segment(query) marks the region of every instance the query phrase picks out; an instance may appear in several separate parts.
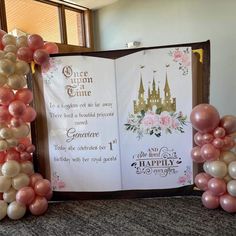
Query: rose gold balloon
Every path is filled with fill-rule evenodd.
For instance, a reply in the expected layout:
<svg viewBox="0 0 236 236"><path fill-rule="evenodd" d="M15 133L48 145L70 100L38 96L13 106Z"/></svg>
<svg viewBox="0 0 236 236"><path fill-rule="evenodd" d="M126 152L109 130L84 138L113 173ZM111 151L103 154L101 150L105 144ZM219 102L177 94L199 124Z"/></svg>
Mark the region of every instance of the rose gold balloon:
<svg viewBox="0 0 236 236"><path fill-rule="evenodd" d="M31 122L35 120L37 114L36 113L35 109L33 107L29 106L27 106L25 112L21 117L24 122Z"/></svg>
<svg viewBox="0 0 236 236"><path fill-rule="evenodd" d="M202 137L204 144L211 143L212 142L214 138L212 134L206 133L205 135L204 133Z"/></svg>
<svg viewBox="0 0 236 236"><path fill-rule="evenodd" d="M34 188L36 194L40 196L44 196L43 197L47 195L51 190L51 186L50 181L49 181L46 179L41 179L43 180L39 180L35 183Z"/></svg>
<svg viewBox="0 0 236 236"><path fill-rule="evenodd" d="M191 113L190 118L193 128L202 133L209 133L213 131L218 125L220 120L220 117L218 112L215 107L212 106L208 104L200 104L193 108L192 112Z"/></svg>
<svg viewBox="0 0 236 236"><path fill-rule="evenodd" d="M18 191L16 195L16 201L19 203L26 205L28 205L32 203L35 197L35 193L32 187L24 187L19 190Z"/></svg>
<svg viewBox="0 0 236 236"><path fill-rule="evenodd" d="M33 94L28 88L25 88L18 90L15 95L15 99L18 100L19 100L25 103L26 105L31 103L33 99Z"/></svg>
<svg viewBox="0 0 236 236"><path fill-rule="evenodd" d="M206 191L208 188L208 183L209 181L212 177L210 175L203 172L202 172L198 174L197 174L195 178L195 185L201 190L202 190Z"/></svg>
<svg viewBox="0 0 236 236"><path fill-rule="evenodd" d="M224 180L223 179L213 178L209 180L208 184L208 188L212 193L213 195L220 196L226 193L226 184Z"/></svg>
<svg viewBox="0 0 236 236"><path fill-rule="evenodd" d="M195 144L199 146L203 146L204 144L203 139L203 135L199 132L197 132L194 136L194 140Z"/></svg>
<svg viewBox="0 0 236 236"><path fill-rule="evenodd" d="M18 118L22 116L23 116L26 111L26 106L22 101L18 100L14 100L14 101L10 103L8 109L10 114L14 117Z"/></svg>
<svg viewBox="0 0 236 236"><path fill-rule="evenodd" d="M225 150L229 150L233 148L235 146L235 142L233 138L230 136L225 136L223 140L224 140L224 145L223 149Z"/></svg>
<svg viewBox="0 0 236 236"><path fill-rule="evenodd" d="M26 150L28 153L33 153L35 151L35 147L32 143L32 145L29 145Z"/></svg>
<svg viewBox="0 0 236 236"><path fill-rule="evenodd" d="M42 180L43 179L42 175L38 173L34 173L34 174L30 176L30 186L33 187L35 186L35 184L38 180Z"/></svg>
<svg viewBox="0 0 236 236"><path fill-rule="evenodd" d="M225 129L221 127L217 127L214 131L214 133L213 133L215 138L223 138L224 137L226 133Z"/></svg>
<svg viewBox="0 0 236 236"><path fill-rule="evenodd" d="M236 132L236 116L229 115L225 115L227 116L222 117L220 121L220 126L224 128L227 134L230 134Z"/></svg>
<svg viewBox="0 0 236 236"><path fill-rule="evenodd" d="M53 191L51 190L45 197L48 201L51 200L51 199L53 195Z"/></svg>
<svg viewBox="0 0 236 236"><path fill-rule="evenodd" d="M211 144L206 144L202 146L201 149L201 154L204 160L208 161L210 160L214 160L218 159L220 155L220 151L217 149Z"/></svg>
<svg viewBox="0 0 236 236"><path fill-rule="evenodd" d="M202 196L202 202L205 207L209 209L215 209L219 207L220 201L219 197L212 194L212 192L208 190L209 191L204 192Z"/></svg>
<svg viewBox="0 0 236 236"><path fill-rule="evenodd" d="M29 209L32 214L35 215L41 215L46 212L46 211L48 207L48 203L46 198L45 197L37 196L36 196L33 202L29 205Z"/></svg>
<svg viewBox="0 0 236 236"><path fill-rule="evenodd" d="M230 213L232 213L236 212L236 197L233 197L228 194L224 194L224 195L220 197L220 206L226 211Z"/></svg>
<svg viewBox="0 0 236 236"><path fill-rule="evenodd" d="M197 146L193 148L191 152L191 157L194 162L199 163L203 163L205 161L201 155L201 148L198 146Z"/></svg>
<svg viewBox="0 0 236 236"><path fill-rule="evenodd" d="M0 105L4 105L5 106L9 105L9 103L13 101L14 97L14 93L13 93L12 89L11 89L4 87L0 87Z"/></svg>
<svg viewBox="0 0 236 236"><path fill-rule="evenodd" d="M215 138L212 143L214 147L218 149L222 149L224 146L224 140L220 138Z"/></svg>

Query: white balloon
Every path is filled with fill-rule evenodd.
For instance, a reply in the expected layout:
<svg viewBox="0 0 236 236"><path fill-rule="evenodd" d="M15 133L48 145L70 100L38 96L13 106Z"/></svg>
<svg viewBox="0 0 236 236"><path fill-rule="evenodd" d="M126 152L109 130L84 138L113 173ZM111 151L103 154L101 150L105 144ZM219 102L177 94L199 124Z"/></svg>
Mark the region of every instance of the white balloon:
<svg viewBox="0 0 236 236"><path fill-rule="evenodd" d="M11 52L15 54L16 54L17 50L17 49L16 45L7 45L4 47L4 51L7 53Z"/></svg>
<svg viewBox="0 0 236 236"><path fill-rule="evenodd" d="M18 90L24 87L25 85L26 87L27 82L25 77L23 76L25 75L16 74L12 74L14 75L11 75L8 77L7 84L11 89Z"/></svg>
<svg viewBox="0 0 236 236"><path fill-rule="evenodd" d="M32 162L28 161L24 162L22 162L21 165L21 173L24 173L28 175L28 176L32 176L30 175L34 174L34 168Z"/></svg>
<svg viewBox="0 0 236 236"><path fill-rule="evenodd" d="M11 203L10 203L7 209L7 214L10 219L16 220L21 218L25 215L26 209L26 207L22 204L19 203L15 201Z"/></svg>
<svg viewBox="0 0 236 236"><path fill-rule="evenodd" d="M7 211L8 205L5 201L1 200L0 201L0 219L1 221L4 217L5 219L6 214L7 216Z"/></svg>
<svg viewBox="0 0 236 236"><path fill-rule="evenodd" d="M229 151L222 151L220 154L220 159L219 157L220 161L221 161L225 162L227 165L233 161L236 161L236 156L233 152Z"/></svg>
<svg viewBox="0 0 236 236"><path fill-rule="evenodd" d="M232 180L228 182L227 185L227 190L230 195L236 197L236 180Z"/></svg>
<svg viewBox="0 0 236 236"><path fill-rule="evenodd" d="M206 173L209 174L209 166L211 162L212 161L205 161L203 165L203 168Z"/></svg>
<svg viewBox="0 0 236 236"><path fill-rule="evenodd" d="M227 174L227 166L224 162L220 161L216 160L218 161L212 161L209 165L209 174L212 176L216 178L220 178L220 179L224 178Z"/></svg>
<svg viewBox="0 0 236 236"><path fill-rule="evenodd" d="M10 203L16 200L16 195L17 191L13 188L10 188L8 191L3 193L3 200L8 203Z"/></svg>
<svg viewBox="0 0 236 236"><path fill-rule="evenodd" d="M0 73L1 73L7 76L14 74L15 70L15 63L14 63L11 61L7 59L1 59L0 62Z"/></svg>
<svg viewBox="0 0 236 236"><path fill-rule="evenodd" d="M10 138L12 139L6 139L8 146L9 147L16 147L19 143L18 139L14 138Z"/></svg>
<svg viewBox="0 0 236 236"><path fill-rule="evenodd" d="M28 186L30 182L29 176L24 173L21 173L19 174L13 178L12 179L12 187L17 190L19 190L21 188Z"/></svg>
<svg viewBox="0 0 236 236"><path fill-rule="evenodd" d="M0 131L0 137L3 139L8 139L12 138L13 134L12 129L7 127L3 127L5 128L1 128Z"/></svg>
<svg viewBox="0 0 236 236"><path fill-rule="evenodd" d="M19 61L16 62L15 69L15 73L20 74L22 74L27 75L30 71L30 69L29 64L24 61L19 60Z"/></svg>
<svg viewBox="0 0 236 236"><path fill-rule="evenodd" d="M0 151L6 151L8 147L8 145L6 141L4 140L0 140Z"/></svg>
<svg viewBox="0 0 236 236"><path fill-rule="evenodd" d="M18 139L20 138L27 137L30 131L30 129L28 125L26 124L22 124L21 126L12 128L13 133L14 137Z"/></svg>
<svg viewBox="0 0 236 236"><path fill-rule="evenodd" d="M2 172L4 176L9 177L14 177L18 175L20 171L20 165L17 161L13 160L10 160L6 162L2 165Z"/></svg>
<svg viewBox="0 0 236 236"><path fill-rule="evenodd" d="M228 171L230 176L234 179L236 179L236 161L234 161L230 163L228 167Z"/></svg>
<svg viewBox="0 0 236 236"><path fill-rule="evenodd" d="M6 192L10 189L11 185L11 179L5 176L0 176L0 192Z"/></svg>

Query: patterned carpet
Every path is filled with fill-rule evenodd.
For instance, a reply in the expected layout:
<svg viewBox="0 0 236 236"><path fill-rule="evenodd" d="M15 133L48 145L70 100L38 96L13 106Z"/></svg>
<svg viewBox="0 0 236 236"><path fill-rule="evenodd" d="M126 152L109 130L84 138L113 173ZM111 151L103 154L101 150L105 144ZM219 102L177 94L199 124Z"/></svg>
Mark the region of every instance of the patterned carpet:
<svg viewBox="0 0 236 236"><path fill-rule="evenodd" d="M208 210L201 205L201 199L198 197L173 197L169 198L164 198L121 200L102 200L84 201L62 202L56 202L50 203L49 208L45 215L38 217L33 216L29 214L22 219L17 221L10 220L7 218L0 222L0 236L34 236L38 235L42 236L47 235L69 236L82 235L102 235L107 236L114 235L131 236L158 235L191 235L218 236L236 235L236 214L229 214L220 209L214 210Z"/></svg>

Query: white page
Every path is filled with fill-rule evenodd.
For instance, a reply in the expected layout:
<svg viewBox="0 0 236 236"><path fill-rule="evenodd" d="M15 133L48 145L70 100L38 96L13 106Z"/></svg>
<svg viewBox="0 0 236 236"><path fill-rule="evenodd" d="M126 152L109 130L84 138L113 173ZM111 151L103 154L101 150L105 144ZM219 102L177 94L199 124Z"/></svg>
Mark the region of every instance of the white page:
<svg viewBox="0 0 236 236"><path fill-rule="evenodd" d="M193 167L190 155L190 151L192 147L192 130L189 120L189 116L192 109L192 82L191 59L191 48L168 48L164 49L159 49L147 50L134 53L116 60L116 77L118 100L118 109L120 140L122 179L123 189L164 189L181 187L187 185L193 184ZM180 122L173 117L173 113L177 116L187 115L187 119L183 122L187 125L181 125ZM170 102L171 105L164 105L164 89L166 85L166 103ZM164 107L162 113L155 114L156 108ZM150 94L153 94L149 102L147 100L149 96L148 87L150 88ZM142 117L140 111L143 106L146 110ZM141 103L134 109L134 100ZM176 106L174 105L173 98L176 98ZM155 96L152 90L156 91L157 95ZM153 77L156 83L153 86ZM155 131L154 127L161 129ZM183 130L182 134L177 128ZM155 136L156 132L160 137ZM158 99L162 97L162 102Z"/></svg>
<svg viewBox="0 0 236 236"><path fill-rule="evenodd" d="M114 61L109 59L81 56L63 56L50 59L51 69L43 74L44 86L44 93L48 131L51 179L54 191L108 191L119 190L121 187L120 164L118 142L116 94L115 89L115 82Z"/></svg>

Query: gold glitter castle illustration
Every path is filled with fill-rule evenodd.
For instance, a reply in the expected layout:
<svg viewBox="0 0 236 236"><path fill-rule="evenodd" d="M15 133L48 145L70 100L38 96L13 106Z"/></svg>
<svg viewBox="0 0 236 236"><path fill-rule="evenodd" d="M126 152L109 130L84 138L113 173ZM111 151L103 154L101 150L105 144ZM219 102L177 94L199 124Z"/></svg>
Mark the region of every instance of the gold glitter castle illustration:
<svg viewBox="0 0 236 236"><path fill-rule="evenodd" d="M175 112L176 110L176 98L171 98L171 93L168 81L167 74L166 72L166 77L164 89L164 98L161 98L159 85L158 84L158 89L156 91L156 83L154 78L153 76L152 89L151 91L149 86L148 89L148 96L146 100L145 99L144 94L145 92L142 80L142 76L140 73L140 84L138 94L138 100L134 100L134 114L138 113L142 111L152 111L156 112L158 109L158 111L162 111Z"/></svg>

